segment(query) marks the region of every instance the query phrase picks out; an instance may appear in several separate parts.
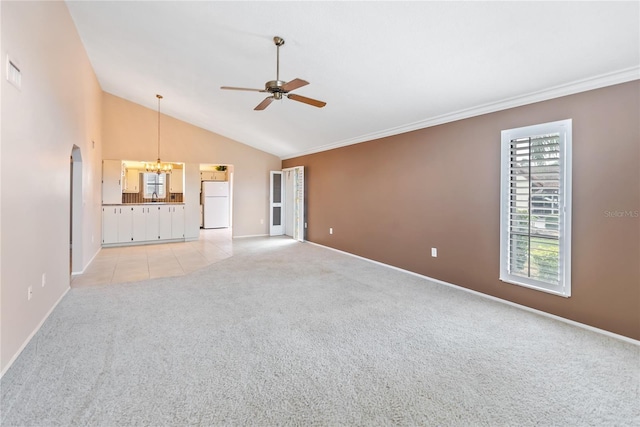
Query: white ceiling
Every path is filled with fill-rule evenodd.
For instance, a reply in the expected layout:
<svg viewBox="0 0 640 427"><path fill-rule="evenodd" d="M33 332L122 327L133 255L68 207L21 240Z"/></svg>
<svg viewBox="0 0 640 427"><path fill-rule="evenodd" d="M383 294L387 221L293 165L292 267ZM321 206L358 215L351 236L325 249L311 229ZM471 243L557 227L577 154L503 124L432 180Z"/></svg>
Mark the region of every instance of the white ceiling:
<svg viewBox="0 0 640 427"><path fill-rule="evenodd" d="M161 108L164 113L270 153L286 158L376 138L570 93L640 78L640 2L305 2L228 2L66 1L103 90L155 110L157 106L156 93L164 95ZM280 51L280 80L305 79L311 83L294 93L328 102L322 110L287 99L275 102L262 112L252 109L266 97L264 93L219 90L221 85L260 88L269 80L275 80L276 49L272 39L277 34L287 41Z"/></svg>

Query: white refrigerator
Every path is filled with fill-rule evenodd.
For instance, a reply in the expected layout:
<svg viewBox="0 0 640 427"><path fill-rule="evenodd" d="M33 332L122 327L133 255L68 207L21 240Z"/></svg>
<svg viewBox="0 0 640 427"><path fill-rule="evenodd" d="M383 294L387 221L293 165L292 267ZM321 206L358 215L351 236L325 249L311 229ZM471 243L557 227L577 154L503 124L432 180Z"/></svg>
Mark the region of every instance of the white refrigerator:
<svg viewBox="0 0 640 427"><path fill-rule="evenodd" d="M215 181L202 181L202 187L201 191L203 215L203 228L229 228L229 213L230 209L229 202L229 182Z"/></svg>

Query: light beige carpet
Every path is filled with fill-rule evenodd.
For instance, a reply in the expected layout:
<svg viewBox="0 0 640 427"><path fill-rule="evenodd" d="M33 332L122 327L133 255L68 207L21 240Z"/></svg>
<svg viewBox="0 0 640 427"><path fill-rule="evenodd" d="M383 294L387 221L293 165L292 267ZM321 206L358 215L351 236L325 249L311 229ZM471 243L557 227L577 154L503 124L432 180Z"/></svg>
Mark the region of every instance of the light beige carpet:
<svg viewBox="0 0 640 427"><path fill-rule="evenodd" d="M313 245L282 239L260 238L234 243L235 256L184 277L149 280L135 283L72 289L1 381L1 426L105 426L270 425L323 426L345 425L508 426L640 426L640 351L636 346Z"/></svg>

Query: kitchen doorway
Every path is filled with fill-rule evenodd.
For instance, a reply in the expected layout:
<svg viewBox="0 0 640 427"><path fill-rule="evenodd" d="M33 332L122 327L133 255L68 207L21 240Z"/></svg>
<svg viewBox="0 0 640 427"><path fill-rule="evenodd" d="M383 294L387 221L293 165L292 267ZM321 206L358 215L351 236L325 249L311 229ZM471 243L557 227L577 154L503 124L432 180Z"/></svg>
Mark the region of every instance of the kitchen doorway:
<svg viewBox="0 0 640 427"><path fill-rule="evenodd" d="M82 157L80 148L74 144L71 152L70 163L70 233L69 237L70 241L70 274L72 275L81 273L83 269L82 230L82 213Z"/></svg>

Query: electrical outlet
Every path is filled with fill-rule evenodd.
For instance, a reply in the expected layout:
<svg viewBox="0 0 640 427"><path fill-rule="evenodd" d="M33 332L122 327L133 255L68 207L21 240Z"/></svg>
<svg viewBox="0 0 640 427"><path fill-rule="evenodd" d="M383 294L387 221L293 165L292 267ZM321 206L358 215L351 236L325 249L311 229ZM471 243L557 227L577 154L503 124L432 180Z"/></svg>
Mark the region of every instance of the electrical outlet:
<svg viewBox="0 0 640 427"><path fill-rule="evenodd" d="M43 273L42 276L41 286L44 287L46 283L46 273Z"/></svg>
<svg viewBox="0 0 640 427"><path fill-rule="evenodd" d="M33 291L32 290L32 286L29 286L28 289L28 300L31 300Z"/></svg>
<svg viewBox="0 0 640 427"><path fill-rule="evenodd" d="M333 228L329 228L329 234L333 234Z"/></svg>
<svg viewBox="0 0 640 427"><path fill-rule="evenodd" d="M307 226L307 222L304 223L304 227L306 230Z"/></svg>
<svg viewBox="0 0 640 427"><path fill-rule="evenodd" d="M431 248L431 256L433 257L437 257L437 248Z"/></svg>

